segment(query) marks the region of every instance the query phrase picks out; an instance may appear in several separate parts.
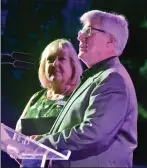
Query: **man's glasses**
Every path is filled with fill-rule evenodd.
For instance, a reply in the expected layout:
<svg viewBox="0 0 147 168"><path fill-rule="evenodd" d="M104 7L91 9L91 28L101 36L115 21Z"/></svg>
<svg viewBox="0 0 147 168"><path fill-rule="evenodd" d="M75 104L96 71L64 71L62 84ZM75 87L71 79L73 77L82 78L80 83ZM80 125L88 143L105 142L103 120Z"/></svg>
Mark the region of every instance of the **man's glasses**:
<svg viewBox="0 0 147 168"><path fill-rule="evenodd" d="M85 33L86 37L90 37L91 35L92 30L95 30L100 32L107 33L103 30L91 27L86 27L88 28L85 28L79 31L79 33L83 33L81 32Z"/></svg>

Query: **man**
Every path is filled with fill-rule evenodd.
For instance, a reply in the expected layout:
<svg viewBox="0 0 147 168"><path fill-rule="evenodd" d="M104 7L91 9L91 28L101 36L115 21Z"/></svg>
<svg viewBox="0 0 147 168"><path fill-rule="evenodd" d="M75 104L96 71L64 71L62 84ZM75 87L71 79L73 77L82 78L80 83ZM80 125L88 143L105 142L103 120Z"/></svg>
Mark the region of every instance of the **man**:
<svg viewBox="0 0 147 168"><path fill-rule="evenodd" d="M135 90L129 75L126 70L120 62L119 57L123 51L127 42L128 36L128 26L127 22L123 16L95 10L85 13L80 19L83 25L83 29L78 33L79 47L79 58L87 65L88 69L84 74L81 83L71 96L68 101L63 110L59 115L49 134L44 135L40 142L57 150L71 150L71 156L69 161L61 162L62 166L73 167L132 167L133 151L137 145L137 117L138 113L137 108L137 104Z"/></svg>

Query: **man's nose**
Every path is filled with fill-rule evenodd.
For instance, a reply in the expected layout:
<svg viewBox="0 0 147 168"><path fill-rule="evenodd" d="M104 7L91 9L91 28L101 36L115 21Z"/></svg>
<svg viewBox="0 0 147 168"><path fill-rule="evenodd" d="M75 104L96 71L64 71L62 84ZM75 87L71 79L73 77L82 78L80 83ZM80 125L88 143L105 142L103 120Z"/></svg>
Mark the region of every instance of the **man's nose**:
<svg viewBox="0 0 147 168"><path fill-rule="evenodd" d="M80 31L79 31L77 39L78 41L85 42L86 40L86 36L84 32Z"/></svg>

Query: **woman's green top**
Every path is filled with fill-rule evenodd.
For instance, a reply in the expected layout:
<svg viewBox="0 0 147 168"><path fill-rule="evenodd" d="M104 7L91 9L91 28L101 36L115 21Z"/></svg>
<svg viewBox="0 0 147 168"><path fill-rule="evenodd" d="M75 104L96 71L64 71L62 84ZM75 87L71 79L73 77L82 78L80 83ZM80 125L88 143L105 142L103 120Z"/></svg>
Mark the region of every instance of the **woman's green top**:
<svg viewBox="0 0 147 168"><path fill-rule="evenodd" d="M49 100L47 97L47 90L43 90L38 92L34 95L34 98L31 103L29 107L28 108L27 112L25 116L25 118L38 118L53 117L57 117L61 110L65 104L68 98L69 97L65 97L61 100Z"/></svg>
<svg viewBox="0 0 147 168"><path fill-rule="evenodd" d="M65 97L61 100L49 100L47 97L47 89L44 89L34 94L29 103L29 104L25 110L26 111L25 114L20 120L16 130L21 132L22 133L29 136L30 135L44 134L49 132L52 126L60 112L64 106L69 97Z"/></svg>

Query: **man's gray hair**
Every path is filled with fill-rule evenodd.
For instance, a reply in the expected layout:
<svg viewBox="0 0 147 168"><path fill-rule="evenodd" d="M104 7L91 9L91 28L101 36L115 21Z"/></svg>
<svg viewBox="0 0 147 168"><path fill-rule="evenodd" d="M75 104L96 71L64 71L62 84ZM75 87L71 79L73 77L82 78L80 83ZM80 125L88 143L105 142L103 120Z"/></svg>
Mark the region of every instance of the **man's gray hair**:
<svg viewBox="0 0 147 168"><path fill-rule="evenodd" d="M116 43L117 55L121 55L127 43L128 37L129 36L128 23L126 19L123 15L119 15L115 13L109 13L97 10L91 10L93 11L89 11L83 14L80 19L82 23L84 23L88 21L93 21L91 20L99 21L97 22L101 24L100 25L101 29L113 35L116 41Z"/></svg>

